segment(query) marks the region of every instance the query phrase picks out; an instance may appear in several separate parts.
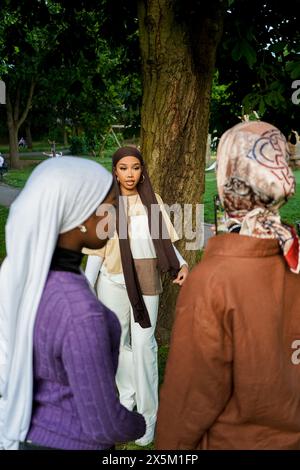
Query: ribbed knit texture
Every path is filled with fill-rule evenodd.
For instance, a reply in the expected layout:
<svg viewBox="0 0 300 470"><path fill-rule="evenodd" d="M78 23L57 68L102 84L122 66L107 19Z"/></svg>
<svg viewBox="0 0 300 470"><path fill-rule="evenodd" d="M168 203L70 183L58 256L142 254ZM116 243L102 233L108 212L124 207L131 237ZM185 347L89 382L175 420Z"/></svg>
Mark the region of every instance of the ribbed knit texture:
<svg viewBox="0 0 300 470"><path fill-rule="evenodd" d="M34 332L34 399L31 423L27 438L34 443L49 447L64 449L93 450L109 448L117 442L131 441L140 437L145 433L145 424L142 416L128 410L120 404L115 383L115 374L117 369L120 337L120 325L115 315L98 301L92 292L84 276L68 272L50 271L37 314Z"/></svg>

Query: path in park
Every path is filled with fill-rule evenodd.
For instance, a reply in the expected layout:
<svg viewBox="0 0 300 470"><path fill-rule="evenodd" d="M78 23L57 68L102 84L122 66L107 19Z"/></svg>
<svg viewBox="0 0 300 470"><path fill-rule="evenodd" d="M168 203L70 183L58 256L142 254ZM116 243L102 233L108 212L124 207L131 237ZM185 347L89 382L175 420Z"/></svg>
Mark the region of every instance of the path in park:
<svg viewBox="0 0 300 470"><path fill-rule="evenodd" d="M8 185L3 183L0 183L0 206L3 205L1 206L9 207L17 196L21 190ZM206 245L207 241L212 235L211 229L211 224L206 224L205 222L204 227L204 246Z"/></svg>
<svg viewBox="0 0 300 470"><path fill-rule="evenodd" d="M18 195L20 191L20 189L16 188L13 187L3 183L0 183L0 205L7 207L9 207Z"/></svg>

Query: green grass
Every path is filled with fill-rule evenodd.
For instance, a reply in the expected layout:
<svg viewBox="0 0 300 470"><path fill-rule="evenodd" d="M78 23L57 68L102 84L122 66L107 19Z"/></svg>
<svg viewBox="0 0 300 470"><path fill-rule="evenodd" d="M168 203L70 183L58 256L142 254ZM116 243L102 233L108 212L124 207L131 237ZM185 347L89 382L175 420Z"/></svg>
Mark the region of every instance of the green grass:
<svg viewBox="0 0 300 470"><path fill-rule="evenodd" d="M218 193L217 192L216 177L214 172L209 172L206 174L205 183L205 192L203 200L204 206L204 221L208 223L214 223L214 209L213 196Z"/></svg>
<svg viewBox="0 0 300 470"><path fill-rule="evenodd" d="M32 149L25 148L21 148L19 149L20 153L37 152L50 152L50 149L51 145L46 141L35 141L37 142L33 142L33 146ZM0 152L5 154L9 152L9 145L1 145L0 148ZM62 144L56 144L56 150L59 151L66 149L66 147Z"/></svg>
<svg viewBox="0 0 300 470"><path fill-rule="evenodd" d="M0 265L6 255L5 244L5 226L8 214L8 209L2 206L0 206Z"/></svg>
<svg viewBox="0 0 300 470"><path fill-rule="evenodd" d="M290 224L294 224L296 220L300 220L300 170L295 170L294 173L296 180L296 193L280 210L282 220ZM210 223L214 223L214 212L213 197L217 192L216 177L214 172L208 172L206 175L206 185L204 199L204 221Z"/></svg>
<svg viewBox="0 0 300 470"><path fill-rule="evenodd" d="M4 181L5 183L18 188L23 188L26 182L36 165L31 165L24 169L20 170L9 170L4 176Z"/></svg>

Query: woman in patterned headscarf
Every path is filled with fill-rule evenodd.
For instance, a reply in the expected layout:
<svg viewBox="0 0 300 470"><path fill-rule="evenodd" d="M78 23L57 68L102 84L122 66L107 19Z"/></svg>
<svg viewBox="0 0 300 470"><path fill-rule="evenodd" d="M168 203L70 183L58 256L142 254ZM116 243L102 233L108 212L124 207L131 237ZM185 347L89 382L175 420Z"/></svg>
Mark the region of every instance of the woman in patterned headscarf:
<svg viewBox="0 0 300 470"><path fill-rule="evenodd" d="M229 231L234 227L240 234L262 238L274 238L278 240L286 260L293 272L299 273L299 245L294 229L281 222L279 208L295 193L295 180L287 161L287 144L284 135L276 128L264 122L253 122L241 123L229 130L222 136L218 150L217 165L217 175L218 191L228 217L227 224Z"/></svg>
<svg viewBox="0 0 300 470"><path fill-rule="evenodd" d="M225 207L229 232L210 238L201 262L191 273L181 291L177 304L177 311L165 378L160 397L156 439L157 449L300 449L300 410L299 387L300 380L299 351L300 295L299 258L299 243L293 228L281 222L278 210L295 192L294 176L288 166L286 141L281 132L272 125L262 122L248 122L236 125L222 136L217 153L217 177L219 196Z"/></svg>

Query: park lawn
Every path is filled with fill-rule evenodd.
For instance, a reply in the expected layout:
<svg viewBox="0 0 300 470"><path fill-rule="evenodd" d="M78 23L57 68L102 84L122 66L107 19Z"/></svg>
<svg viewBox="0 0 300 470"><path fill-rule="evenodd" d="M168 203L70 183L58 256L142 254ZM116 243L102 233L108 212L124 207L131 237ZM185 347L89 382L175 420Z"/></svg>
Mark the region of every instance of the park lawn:
<svg viewBox="0 0 300 470"><path fill-rule="evenodd" d="M42 152L50 152L50 149L51 145L46 141L35 141L37 142L33 142L33 144L32 149L25 148L21 148L19 149L20 153ZM10 153L9 152L9 145L0 145L0 152L6 154ZM62 151L68 148L62 144L56 144L56 150L58 151Z"/></svg>
<svg viewBox="0 0 300 470"><path fill-rule="evenodd" d="M23 188L26 182L36 165L32 164L34 165L28 166L28 167L21 170L10 170L5 174L4 175L4 182L14 187L21 188Z"/></svg>

